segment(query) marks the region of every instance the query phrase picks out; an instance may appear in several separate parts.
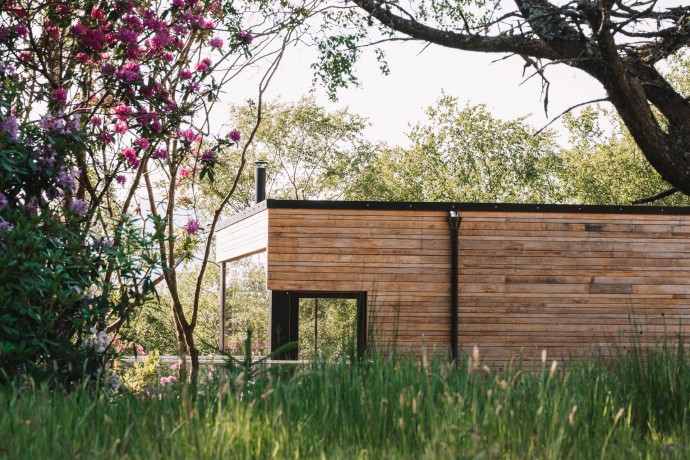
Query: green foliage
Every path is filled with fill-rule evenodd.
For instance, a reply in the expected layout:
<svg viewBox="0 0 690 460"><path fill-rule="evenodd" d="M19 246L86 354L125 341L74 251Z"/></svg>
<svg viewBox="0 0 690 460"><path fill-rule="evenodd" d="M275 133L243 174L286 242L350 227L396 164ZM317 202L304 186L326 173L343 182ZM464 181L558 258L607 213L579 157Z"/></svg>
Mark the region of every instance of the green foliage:
<svg viewBox="0 0 690 460"><path fill-rule="evenodd" d="M504 121L495 118L481 105L460 107L456 98L443 95L435 106L427 108L428 121L414 125L408 135L413 145L409 148L385 148L378 157L349 188L348 199L375 199L401 201L468 201L491 202L554 202L562 199L555 175L560 166L553 134L549 133L538 135L522 120Z"/></svg>
<svg viewBox="0 0 690 460"><path fill-rule="evenodd" d="M688 355L673 345L650 350L637 349L637 355L620 355L607 364L597 359L563 364L531 363L498 372L466 358L456 367L443 360L384 359L376 355L360 362L317 363L288 372L265 369L250 379L244 371L221 379L220 391L211 391L211 385L193 401L184 389L172 388L152 397L124 394L111 401L78 390L66 396L25 382L0 389L0 437L13 440L0 448L8 458L71 458L75 456L193 458L572 458L576 459L685 458L690 441L687 414L690 409Z"/></svg>
<svg viewBox="0 0 690 460"><path fill-rule="evenodd" d="M298 353L299 359L315 359L327 357L332 360L352 355L356 335L357 317L357 304L355 299L312 299L302 298L299 305L299 346Z"/></svg>
<svg viewBox="0 0 690 460"><path fill-rule="evenodd" d="M154 350L163 355L177 355L178 349L176 330L172 310L172 298L168 289L163 284L158 290L156 299L151 300L141 307L136 317L126 324L122 329L122 336L142 345L145 350ZM206 277L206 282L202 288L199 305L195 335L199 350L202 355L215 353L218 341L219 327L219 306L218 293L220 280L218 267L214 264L209 264ZM192 315L192 302L196 287L196 278L198 274L198 263L192 262L178 268L177 277L177 283L178 293L186 315Z"/></svg>
<svg viewBox="0 0 690 460"><path fill-rule="evenodd" d="M635 200L656 194L671 187L651 166L635 143L631 136L614 113L599 108L588 108L576 115L565 115L565 124L570 134L569 146L561 151L562 165L559 174L564 190L564 194L571 202L583 204L630 204ZM653 203L653 205L690 205L687 195L676 194Z"/></svg>
<svg viewBox="0 0 690 460"><path fill-rule="evenodd" d="M239 211L254 203L254 173L253 162L260 159L268 161L267 176L267 197L282 199L339 199L343 197L350 183L374 157L374 146L364 138L363 131L367 124L366 119L343 110L328 112L310 97L305 97L294 103L273 102L265 104L262 110L263 120L246 158L250 166L245 169L239 181L238 188L231 201L231 207ZM203 195L202 207L208 211L215 209L224 195L220 191L227 190L234 179L240 160L240 151L228 149L218 160L215 183L206 189ZM255 107L235 107L231 113L239 130L250 133L256 120Z"/></svg>
<svg viewBox="0 0 690 460"><path fill-rule="evenodd" d="M264 355L268 352L269 300L266 288L266 253L262 253L231 262L228 265L228 271L226 291L226 351L231 354L242 354L246 352L245 345L248 330L252 331L253 341L251 342L252 354Z"/></svg>
<svg viewBox="0 0 690 460"><path fill-rule="evenodd" d="M122 382L127 390L135 394L142 394L153 395L159 384L159 370L161 365L158 352L153 351L141 357L141 361L136 362L122 373Z"/></svg>
<svg viewBox="0 0 690 460"><path fill-rule="evenodd" d="M106 320L111 317L126 317L141 303L151 297L153 289L148 273L155 265L150 246L153 234L134 230L134 220L124 217L111 230L117 244L94 234L88 223L88 203L74 195L76 177L68 171L73 161L83 155L84 148L79 130L42 131L29 123L17 123L16 129L0 129L0 263L3 268L0 275L0 380L23 374L37 380L50 379L69 386L86 377L104 378L110 359L108 339L102 331ZM16 103L13 79L4 80L3 105ZM13 117L0 117L8 125Z"/></svg>

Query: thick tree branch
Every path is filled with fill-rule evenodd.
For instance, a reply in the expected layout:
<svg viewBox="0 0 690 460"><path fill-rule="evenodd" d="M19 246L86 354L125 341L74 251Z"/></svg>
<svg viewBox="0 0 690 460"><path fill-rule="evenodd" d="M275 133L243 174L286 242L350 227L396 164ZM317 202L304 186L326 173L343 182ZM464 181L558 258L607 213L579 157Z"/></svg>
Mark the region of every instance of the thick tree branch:
<svg viewBox="0 0 690 460"><path fill-rule="evenodd" d="M491 53L504 53L527 54L533 57L554 60L562 57L541 41L522 34L506 34L487 36L477 34L459 33L448 30L437 29L423 24L412 18L405 18L396 15L384 7L386 3L375 0L354 0L354 3L374 17L385 26L419 40L426 41L448 47L462 50Z"/></svg>
<svg viewBox="0 0 690 460"><path fill-rule="evenodd" d="M632 201L632 204L641 204L650 203L664 198L673 195L679 191L675 188L671 188L659 193L652 196L639 199Z"/></svg>

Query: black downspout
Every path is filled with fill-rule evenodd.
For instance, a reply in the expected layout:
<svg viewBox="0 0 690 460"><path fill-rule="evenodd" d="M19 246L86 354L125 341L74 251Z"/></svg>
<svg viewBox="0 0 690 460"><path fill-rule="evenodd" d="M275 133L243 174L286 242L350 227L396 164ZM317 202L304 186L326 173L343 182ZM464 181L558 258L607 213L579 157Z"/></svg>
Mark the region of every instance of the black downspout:
<svg viewBox="0 0 690 460"><path fill-rule="evenodd" d="M458 293L459 259L458 238L461 219L457 211L450 211L448 218L451 228L451 319L450 343L451 353L451 359L457 362L458 348Z"/></svg>

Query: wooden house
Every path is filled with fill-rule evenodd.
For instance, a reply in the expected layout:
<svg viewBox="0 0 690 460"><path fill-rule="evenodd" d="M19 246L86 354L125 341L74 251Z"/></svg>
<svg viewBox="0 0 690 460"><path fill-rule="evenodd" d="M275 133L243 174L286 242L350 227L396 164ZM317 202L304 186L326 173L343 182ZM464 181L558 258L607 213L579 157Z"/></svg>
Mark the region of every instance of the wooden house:
<svg viewBox="0 0 690 460"><path fill-rule="evenodd" d="M662 334L682 332L690 318L690 208L656 207L450 203L284 201L267 199L222 223L217 234L217 258L224 270L227 262L266 250L267 288L270 292L270 337L272 349L297 339L299 299L306 297L346 297L357 301L357 341L360 349L373 342L419 353L423 347L456 355L459 349L471 352L477 345L485 360L503 363L518 355L529 360L547 350L550 357L579 356L610 345L627 346L633 341L650 344ZM297 358L295 349L284 357Z"/></svg>

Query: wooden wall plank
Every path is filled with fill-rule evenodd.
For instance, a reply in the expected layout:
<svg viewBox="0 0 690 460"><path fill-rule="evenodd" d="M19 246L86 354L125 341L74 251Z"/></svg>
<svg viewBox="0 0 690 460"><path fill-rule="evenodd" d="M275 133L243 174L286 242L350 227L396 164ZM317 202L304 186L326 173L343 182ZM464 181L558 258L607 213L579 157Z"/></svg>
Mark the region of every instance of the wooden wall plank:
<svg viewBox="0 0 690 460"><path fill-rule="evenodd" d="M262 251L266 249L268 240L268 210L263 210L229 226L217 232L216 237L216 262L230 261L237 259Z"/></svg>
<svg viewBox="0 0 690 460"><path fill-rule="evenodd" d="M503 366L516 356L538 360L544 347L554 359L586 354L598 347L609 347L615 340L626 347L633 337L646 341L690 323L690 220L687 216L468 211L460 213L462 218L459 237L459 342L467 352L477 345L489 362ZM273 290L368 291L371 334L381 343L420 353L422 345L441 351L448 349L450 325L450 232L446 211L435 211L292 209L268 208L268 287Z"/></svg>

